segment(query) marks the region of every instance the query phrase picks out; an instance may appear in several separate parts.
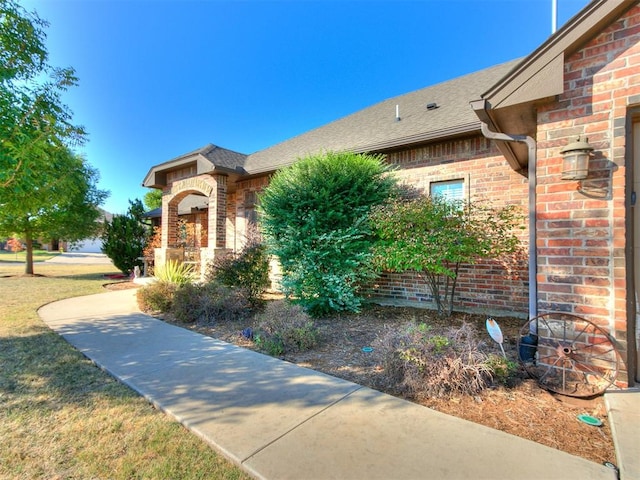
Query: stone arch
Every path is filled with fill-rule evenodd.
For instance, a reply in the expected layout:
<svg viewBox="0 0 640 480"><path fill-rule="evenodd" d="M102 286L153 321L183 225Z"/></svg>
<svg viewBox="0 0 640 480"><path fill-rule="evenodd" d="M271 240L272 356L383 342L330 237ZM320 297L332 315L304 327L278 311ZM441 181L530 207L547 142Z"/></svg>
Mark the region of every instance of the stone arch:
<svg viewBox="0 0 640 480"><path fill-rule="evenodd" d="M189 252L197 256L197 261L200 265L201 273L207 261L213 257L216 251L226 250L227 188L227 175L211 174L204 175L177 180L171 183L169 187L164 190L162 201L162 241L161 248L155 250L155 259L156 265L164 265L167 260L174 260L185 261L185 249L180 246L178 236L179 215L178 208L180 204L187 196L195 194L205 197L208 210L205 218L198 218L201 223L201 229L206 229L206 236L202 236Z"/></svg>
<svg viewBox="0 0 640 480"><path fill-rule="evenodd" d="M175 246L178 242L178 207L181 201L191 194L197 194L202 195L207 198L207 204L211 203L212 195L215 195L216 190L216 182L214 178L210 176L203 176L184 179L173 182L168 190L164 192L163 196L162 221L162 248L170 248ZM211 212L209 212L209 221L211 218Z"/></svg>

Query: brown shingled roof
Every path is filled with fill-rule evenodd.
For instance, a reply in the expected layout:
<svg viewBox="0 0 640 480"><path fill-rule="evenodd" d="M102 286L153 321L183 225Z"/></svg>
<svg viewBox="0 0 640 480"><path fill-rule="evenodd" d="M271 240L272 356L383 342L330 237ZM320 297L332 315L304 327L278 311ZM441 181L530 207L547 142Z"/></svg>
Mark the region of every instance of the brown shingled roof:
<svg viewBox="0 0 640 480"><path fill-rule="evenodd" d="M380 102L372 106L248 156L245 165L246 173L253 174L267 172L289 165L302 157L327 151L377 152L404 146L446 138L480 130L479 122L469 105L470 101L478 98L480 94L507 74L520 60L515 60ZM428 109L427 104L436 104L437 108ZM396 104L399 112L400 120L396 120Z"/></svg>
<svg viewBox="0 0 640 480"><path fill-rule="evenodd" d="M235 172L241 172L247 155L210 144L188 153L179 156L161 164L153 166L146 175L142 185L148 187L161 188L164 184L163 176L158 174L195 162L197 166L197 173L199 174L211 172L215 170L221 170Z"/></svg>
<svg viewBox="0 0 640 480"><path fill-rule="evenodd" d="M480 122L468 104L509 73L521 60L515 60L389 99L255 153L248 156L210 144L151 168L144 181L143 186L160 188L163 184L162 173L194 161L198 163L198 174L218 170L250 175L271 172L288 165L308 155L331 151L380 152L467 134L480 131ZM399 113L400 120L396 120L396 105Z"/></svg>
<svg viewBox="0 0 640 480"><path fill-rule="evenodd" d="M210 144L200 149L200 154L207 158L211 163L220 168L226 168L234 171L237 167L242 167L246 159L246 155L211 144Z"/></svg>

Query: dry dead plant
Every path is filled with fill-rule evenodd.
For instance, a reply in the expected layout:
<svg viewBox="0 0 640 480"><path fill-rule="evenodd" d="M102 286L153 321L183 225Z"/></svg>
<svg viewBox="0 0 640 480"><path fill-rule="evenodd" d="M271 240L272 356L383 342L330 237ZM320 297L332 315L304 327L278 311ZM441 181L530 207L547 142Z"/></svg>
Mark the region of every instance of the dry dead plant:
<svg viewBox="0 0 640 480"><path fill-rule="evenodd" d="M383 365L387 374L396 380L407 395L417 399L428 397L440 397L461 394L473 395L488 387L492 380L492 371L488 363L488 356L480 350L481 343L476 336L474 326L465 322L461 327L450 327L437 332L426 324L410 324L404 329L388 332L379 342L383 357Z"/></svg>

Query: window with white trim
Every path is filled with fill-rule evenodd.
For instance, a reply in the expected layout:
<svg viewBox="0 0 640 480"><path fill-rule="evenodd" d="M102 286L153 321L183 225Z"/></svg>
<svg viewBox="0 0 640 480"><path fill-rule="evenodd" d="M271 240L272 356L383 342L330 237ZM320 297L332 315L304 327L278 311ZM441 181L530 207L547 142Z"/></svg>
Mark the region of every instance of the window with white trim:
<svg viewBox="0 0 640 480"><path fill-rule="evenodd" d="M443 198L449 201L457 202L466 200L465 199L464 179L454 179L456 180L439 181L430 183L430 195L435 198Z"/></svg>

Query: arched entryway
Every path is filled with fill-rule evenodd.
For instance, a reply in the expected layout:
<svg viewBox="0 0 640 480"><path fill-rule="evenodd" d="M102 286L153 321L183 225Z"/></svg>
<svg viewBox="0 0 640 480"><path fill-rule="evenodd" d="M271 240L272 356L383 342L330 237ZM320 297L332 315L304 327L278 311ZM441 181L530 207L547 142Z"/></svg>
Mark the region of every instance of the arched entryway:
<svg viewBox="0 0 640 480"><path fill-rule="evenodd" d="M214 257L216 251L226 250L226 227L227 177L223 175L199 175L201 176L174 181L163 193L162 220L162 237L161 248L156 249L155 256L156 265L163 265L169 260L188 262L197 266L200 272L203 273L207 262Z"/></svg>

